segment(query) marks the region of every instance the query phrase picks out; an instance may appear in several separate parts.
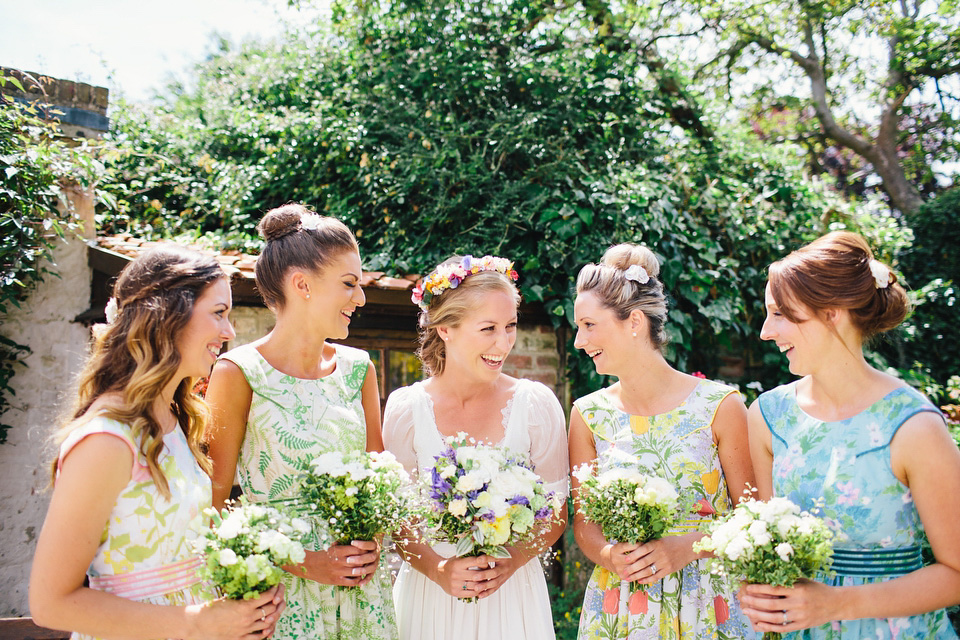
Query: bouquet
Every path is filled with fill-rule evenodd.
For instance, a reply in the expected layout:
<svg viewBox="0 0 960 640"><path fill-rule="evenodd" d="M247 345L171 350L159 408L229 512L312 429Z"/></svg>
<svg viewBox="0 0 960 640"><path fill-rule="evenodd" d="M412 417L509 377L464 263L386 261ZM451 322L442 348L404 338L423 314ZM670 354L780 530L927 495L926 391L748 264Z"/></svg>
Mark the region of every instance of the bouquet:
<svg viewBox="0 0 960 640"><path fill-rule="evenodd" d="M773 498L768 501L760 501L752 498L742 501L732 512L717 520L710 528L709 535L694 544L694 551L712 551L716 556L709 561L713 571L732 580L744 580L749 583L791 587L801 578L812 578L817 571L828 569L831 560L833 534L820 518L805 511L786 498ZM765 640L781 638L781 633L768 632L763 635Z"/></svg>
<svg viewBox="0 0 960 640"><path fill-rule="evenodd" d="M390 452L330 452L321 455L312 461L310 471L300 477L297 496L292 504L298 512L307 513L319 519L326 545L347 544L354 540L371 541L381 534L393 532L411 517L411 508L407 493L410 480L404 468Z"/></svg>
<svg viewBox="0 0 960 640"><path fill-rule="evenodd" d="M622 460L615 460L614 453L603 455L598 464L586 463L573 471L580 484L579 493L579 508L586 520L598 524L606 540L637 544L660 538L681 519L682 515L689 510L688 501L683 500L670 482L657 476L646 475L637 470L637 460L631 456L624 456ZM633 591L635 583L630 584Z"/></svg>
<svg viewBox="0 0 960 640"><path fill-rule="evenodd" d="M311 528L302 520L289 517L273 507L241 503L218 511L210 507L204 513L212 519L212 526L204 531L194 544L194 549L206 559L200 570L201 578L213 584L228 599L252 599L279 583L283 574L282 565L302 563L306 556L300 540Z"/></svg>
<svg viewBox="0 0 960 640"><path fill-rule="evenodd" d="M525 459L511 457L501 448L476 443L463 433L446 438L447 447L436 459L435 465L423 479L425 493L429 498L425 516L427 536L431 541L455 543L457 557L487 555L498 558L511 557L505 546L522 544L531 540L559 514L564 502L556 493L546 491L541 480Z"/></svg>

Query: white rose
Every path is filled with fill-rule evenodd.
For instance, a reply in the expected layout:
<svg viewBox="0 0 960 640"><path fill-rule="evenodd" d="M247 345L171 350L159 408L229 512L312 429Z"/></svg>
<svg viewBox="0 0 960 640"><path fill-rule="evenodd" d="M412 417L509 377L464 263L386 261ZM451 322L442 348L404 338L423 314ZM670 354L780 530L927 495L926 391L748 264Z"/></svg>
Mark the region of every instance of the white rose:
<svg viewBox="0 0 960 640"><path fill-rule="evenodd" d="M221 566L230 566L236 564L238 560L238 557L232 549L226 548L227 549L222 549L219 553L218 559Z"/></svg>
<svg viewBox="0 0 960 640"><path fill-rule="evenodd" d="M453 516L461 517L465 515L467 511L467 501L464 499L454 499L448 506L448 510Z"/></svg>
<svg viewBox="0 0 960 640"><path fill-rule="evenodd" d="M774 550L783 561L786 562L790 561L790 557L793 553L793 547L788 543L784 542L776 546Z"/></svg>

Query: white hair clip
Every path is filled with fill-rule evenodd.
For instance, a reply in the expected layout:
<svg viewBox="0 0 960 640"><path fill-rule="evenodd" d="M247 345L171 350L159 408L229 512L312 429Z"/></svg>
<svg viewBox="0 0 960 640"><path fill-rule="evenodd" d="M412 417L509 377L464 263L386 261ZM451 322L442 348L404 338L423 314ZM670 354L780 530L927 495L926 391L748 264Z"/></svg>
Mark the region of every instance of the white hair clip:
<svg viewBox="0 0 960 640"><path fill-rule="evenodd" d="M891 271L886 265L872 258L869 263L869 267L874 278L876 288L881 289L887 288L889 286L891 279Z"/></svg>
<svg viewBox="0 0 960 640"><path fill-rule="evenodd" d="M119 306L115 297L110 297L104 309L107 324L113 324L119 313Z"/></svg>
<svg viewBox="0 0 960 640"><path fill-rule="evenodd" d="M317 230L322 222L321 216L315 213L309 213L311 214L301 215L300 221L301 229L308 230Z"/></svg>
<svg viewBox="0 0 960 640"><path fill-rule="evenodd" d="M645 268L637 264L633 264L624 271L624 279L636 282L640 284L645 284L651 279Z"/></svg>

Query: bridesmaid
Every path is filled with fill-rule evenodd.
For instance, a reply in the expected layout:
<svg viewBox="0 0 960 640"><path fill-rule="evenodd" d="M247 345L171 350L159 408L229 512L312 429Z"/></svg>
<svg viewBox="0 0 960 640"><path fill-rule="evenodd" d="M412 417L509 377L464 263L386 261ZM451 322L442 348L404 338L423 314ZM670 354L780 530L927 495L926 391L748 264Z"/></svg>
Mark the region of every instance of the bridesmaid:
<svg viewBox="0 0 960 640"><path fill-rule="evenodd" d="M53 494L33 559L29 598L33 621L47 628L73 630L73 639L108 638L260 638L269 636L283 606L280 586L251 601L216 600L202 605L207 593L196 571L201 564L188 543L186 531L201 526L201 513L211 504L210 463L199 447L207 419L206 406L191 392L197 378L208 375L222 344L236 336L228 319L232 301L229 283L217 260L170 245L149 251L126 266L119 276L107 312L108 325L97 335L90 358L79 377L79 393L70 422L58 432L59 454L53 465Z"/></svg>
<svg viewBox="0 0 960 640"><path fill-rule="evenodd" d="M792 632L789 637L820 639L873 638L907 640L957 638L943 608L960 602L960 532L955 505L960 491L960 453L947 432L942 415L925 397L899 380L870 366L863 356L863 342L900 324L907 313L907 295L888 266L876 260L863 238L850 232L833 232L796 251L770 266L766 297L767 315L760 338L774 341L800 379L762 394L749 410L751 448L761 497L786 496L805 509L819 508L840 537L835 544L833 576L799 583L794 589L749 584L740 595L745 612L759 631ZM920 544L926 535L936 560L931 566L922 566Z"/></svg>
<svg viewBox="0 0 960 640"><path fill-rule="evenodd" d="M600 264L587 264L578 275L574 310L578 330L574 344L592 359L598 373L616 376L619 382L575 401L570 421L570 464L573 469L613 450L636 457L640 471L675 482L679 474L678 490L699 496L699 511L661 539L640 545L607 541L597 525L586 520L577 508L574 518L574 532L581 549L596 565L586 591L579 625L579 638L753 638L749 624L723 581L705 568L706 555L692 551L692 544L704 536L696 529L711 517L729 511L753 479L747 442L746 409L734 388L678 372L667 363L662 353L667 307L657 259L646 247L623 243L607 250ZM574 505L578 505L578 481L574 478Z"/></svg>
<svg viewBox="0 0 960 640"><path fill-rule="evenodd" d="M438 267L413 294L420 307L421 344L419 354L428 379L392 392L385 407L384 443L410 471L429 469L444 447L443 438L463 431L478 441L500 445L513 453L527 456L548 489L567 496L566 440L562 407L551 390L541 383L509 377L501 370L516 341L518 293L513 281L517 278L509 260L487 256L479 260L468 256L449 260ZM405 640L502 640L551 640L555 637L546 582L537 555L555 543L565 528L565 517L543 533L533 546L509 548L510 558L455 558L453 544L428 545L411 540L402 543L404 559L394 589L401 638Z"/></svg>
<svg viewBox="0 0 960 640"><path fill-rule="evenodd" d="M257 287L268 307L277 315L274 330L256 342L231 350L216 363L206 395L213 412L214 430L208 446L213 463L213 503L219 507L228 498L236 473L245 496L253 502L268 502L293 497L293 481L318 455L331 451L382 450L378 389L374 368L366 352L327 341L347 337L352 313L366 301L360 285L361 262L354 236L340 221L311 212L301 205L291 204L269 211L257 227L266 242L255 269ZM335 545L326 550L309 549L304 564L289 568L286 579L288 607L277 626L275 637L287 639L396 638L389 574L381 568L378 542L354 541L348 545Z"/></svg>

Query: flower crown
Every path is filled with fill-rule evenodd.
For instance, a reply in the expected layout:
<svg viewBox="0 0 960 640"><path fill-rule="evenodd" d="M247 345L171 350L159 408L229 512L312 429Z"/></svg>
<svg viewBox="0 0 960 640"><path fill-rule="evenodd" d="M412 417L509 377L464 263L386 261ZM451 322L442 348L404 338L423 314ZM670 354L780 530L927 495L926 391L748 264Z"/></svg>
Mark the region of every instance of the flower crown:
<svg viewBox="0 0 960 640"><path fill-rule="evenodd" d="M441 265L424 279L414 289L410 299L422 309L426 311L430 302L434 296L438 296L448 289L456 289L467 276L487 271L494 271L505 275L515 282L518 278L518 274L513 268L513 262L507 259L488 255L478 258L468 255L463 257L460 263L447 264Z"/></svg>

